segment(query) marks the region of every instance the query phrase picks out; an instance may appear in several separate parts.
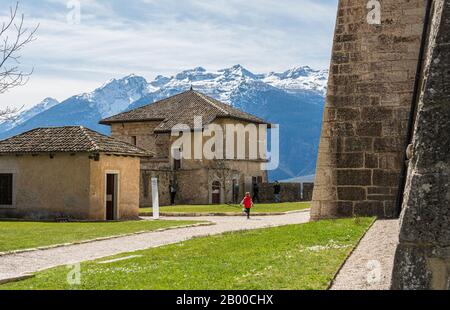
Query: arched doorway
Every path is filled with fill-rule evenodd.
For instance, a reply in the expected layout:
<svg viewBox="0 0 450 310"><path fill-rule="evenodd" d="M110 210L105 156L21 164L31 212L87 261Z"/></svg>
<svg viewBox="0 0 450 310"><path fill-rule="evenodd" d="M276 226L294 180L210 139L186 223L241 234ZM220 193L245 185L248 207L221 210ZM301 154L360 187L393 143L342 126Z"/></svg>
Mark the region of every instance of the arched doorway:
<svg viewBox="0 0 450 310"><path fill-rule="evenodd" d="M212 204L220 204L221 202L221 185L219 181L214 181L212 184Z"/></svg>

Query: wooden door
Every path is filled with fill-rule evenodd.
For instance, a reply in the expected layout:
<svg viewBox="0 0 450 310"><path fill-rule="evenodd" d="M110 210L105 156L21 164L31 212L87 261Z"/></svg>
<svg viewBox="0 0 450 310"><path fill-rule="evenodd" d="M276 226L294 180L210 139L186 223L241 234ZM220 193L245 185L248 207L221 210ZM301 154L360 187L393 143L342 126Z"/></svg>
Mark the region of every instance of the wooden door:
<svg viewBox="0 0 450 310"><path fill-rule="evenodd" d="M220 182L216 181L212 183L212 204L220 204L221 202L221 187Z"/></svg>
<svg viewBox="0 0 450 310"><path fill-rule="evenodd" d="M11 174L0 174L0 205L12 205L13 203L13 175Z"/></svg>
<svg viewBox="0 0 450 310"><path fill-rule="evenodd" d="M116 179L114 174L107 174L106 195L106 220L115 220L115 215L116 195Z"/></svg>

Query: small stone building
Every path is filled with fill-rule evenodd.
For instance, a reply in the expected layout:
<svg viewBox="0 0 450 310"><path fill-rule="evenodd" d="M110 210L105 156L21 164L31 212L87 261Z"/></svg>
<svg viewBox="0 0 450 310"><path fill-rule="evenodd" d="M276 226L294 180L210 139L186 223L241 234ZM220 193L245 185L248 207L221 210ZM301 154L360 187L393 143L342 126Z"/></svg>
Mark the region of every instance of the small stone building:
<svg viewBox="0 0 450 310"><path fill-rule="evenodd" d="M56 128L38 128L13 137L0 142L0 218L17 218L40 219L61 218L85 220L113 220L138 218L139 208L139 180L140 158L149 156L149 153L139 148L82 127L60 127Z"/></svg>
<svg viewBox="0 0 450 310"><path fill-rule="evenodd" d="M245 191L251 191L253 182L263 183L267 182L267 172L262 168L262 164L266 163L265 153L260 150L256 159L249 155L250 135L247 131L244 138L240 143L236 138L235 142L246 146L245 158L237 159L209 159L203 158L197 160L193 153L188 160L183 155L179 161L173 152L188 153L174 144L178 138L171 135L172 131L176 126L183 125L192 133L194 140L196 135L200 135L202 150L208 139L202 134L209 128L215 125L223 128L225 141L227 125L244 127L253 126L258 128L257 135L252 138L254 142L266 144L266 134L270 124L263 120L193 90L190 90L165 99L103 120L99 123L111 126L113 137L140 147L155 154L153 158L142 158L141 163L141 207L151 206L151 177L157 177L159 181L159 198L162 205L170 204L169 182L177 185L176 204L215 204L233 202L242 197ZM196 128L195 119L201 119L202 123L200 128ZM260 131L260 125L265 125L265 130Z"/></svg>

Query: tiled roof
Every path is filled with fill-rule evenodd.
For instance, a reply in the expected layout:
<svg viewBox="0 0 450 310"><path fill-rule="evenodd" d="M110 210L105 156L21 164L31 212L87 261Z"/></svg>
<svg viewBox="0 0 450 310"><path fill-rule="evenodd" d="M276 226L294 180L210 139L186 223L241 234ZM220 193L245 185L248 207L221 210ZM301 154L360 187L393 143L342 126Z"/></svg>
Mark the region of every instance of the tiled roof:
<svg viewBox="0 0 450 310"><path fill-rule="evenodd" d="M157 102L126 112L104 119L99 123L108 125L114 123L130 122L149 121L162 121L155 130L157 132L165 132L170 131L176 124L187 124L191 129L194 128L194 116L201 116L204 125L209 124L217 118L231 118L258 124L270 124L260 118L236 109L228 105L196 91L190 90Z"/></svg>
<svg viewBox="0 0 450 310"><path fill-rule="evenodd" d="M144 156L152 156L149 152L137 147L114 138L109 137L92 130L79 126L39 128L23 133L0 142L0 154L53 153L79 153L83 152L96 153L105 153L121 155Z"/></svg>

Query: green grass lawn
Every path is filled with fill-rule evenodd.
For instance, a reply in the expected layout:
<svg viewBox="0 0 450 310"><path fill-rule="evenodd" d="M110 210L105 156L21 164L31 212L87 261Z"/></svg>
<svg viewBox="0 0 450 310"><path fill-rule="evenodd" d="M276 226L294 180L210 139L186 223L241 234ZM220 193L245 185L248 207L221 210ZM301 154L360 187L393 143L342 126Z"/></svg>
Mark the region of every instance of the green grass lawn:
<svg viewBox="0 0 450 310"><path fill-rule="evenodd" d="M31 222L0 222L0 252L32 248L43 246L88 240L97 238L143 231L149 231L171 227L197 223L192 221L129 221L125 222L112 222L90 223L61 223Z"/></svg>
<svg viewBox="0 0 450 310"><path fill-rule="evenodd" d="M190 205L168 206L160 208L160 212L173 213L212 213L216 212L221 213L241 213L243 208L238 205L227 205ZM275 204L277 203L265 204L256 204L252 212L255 213L269 213L284 212L291 211L302 210L310 208L310 202L294 202L292 203L283 203ZM140 210L141 214L152 212L152 208L141 208Z"/></svg>
<svg viewBox="0 0 450 310"><path fill-rule="evenodd" d="M215 236L194 239L181 243L131 253L137 257L120 261L98 264L111 258L104 258L100 260L82 263L81 268L81 285L70 286L66 280L69 270L64 266L37 273L35 278L3 285L0 289L150 289L190 290L237 289L265 290L276 289L326 289L340 266L373 221L372 217L329 221L312 222L306 224L231 233ZM128 257L129 253L115 256L113 258Z"/></svg>

